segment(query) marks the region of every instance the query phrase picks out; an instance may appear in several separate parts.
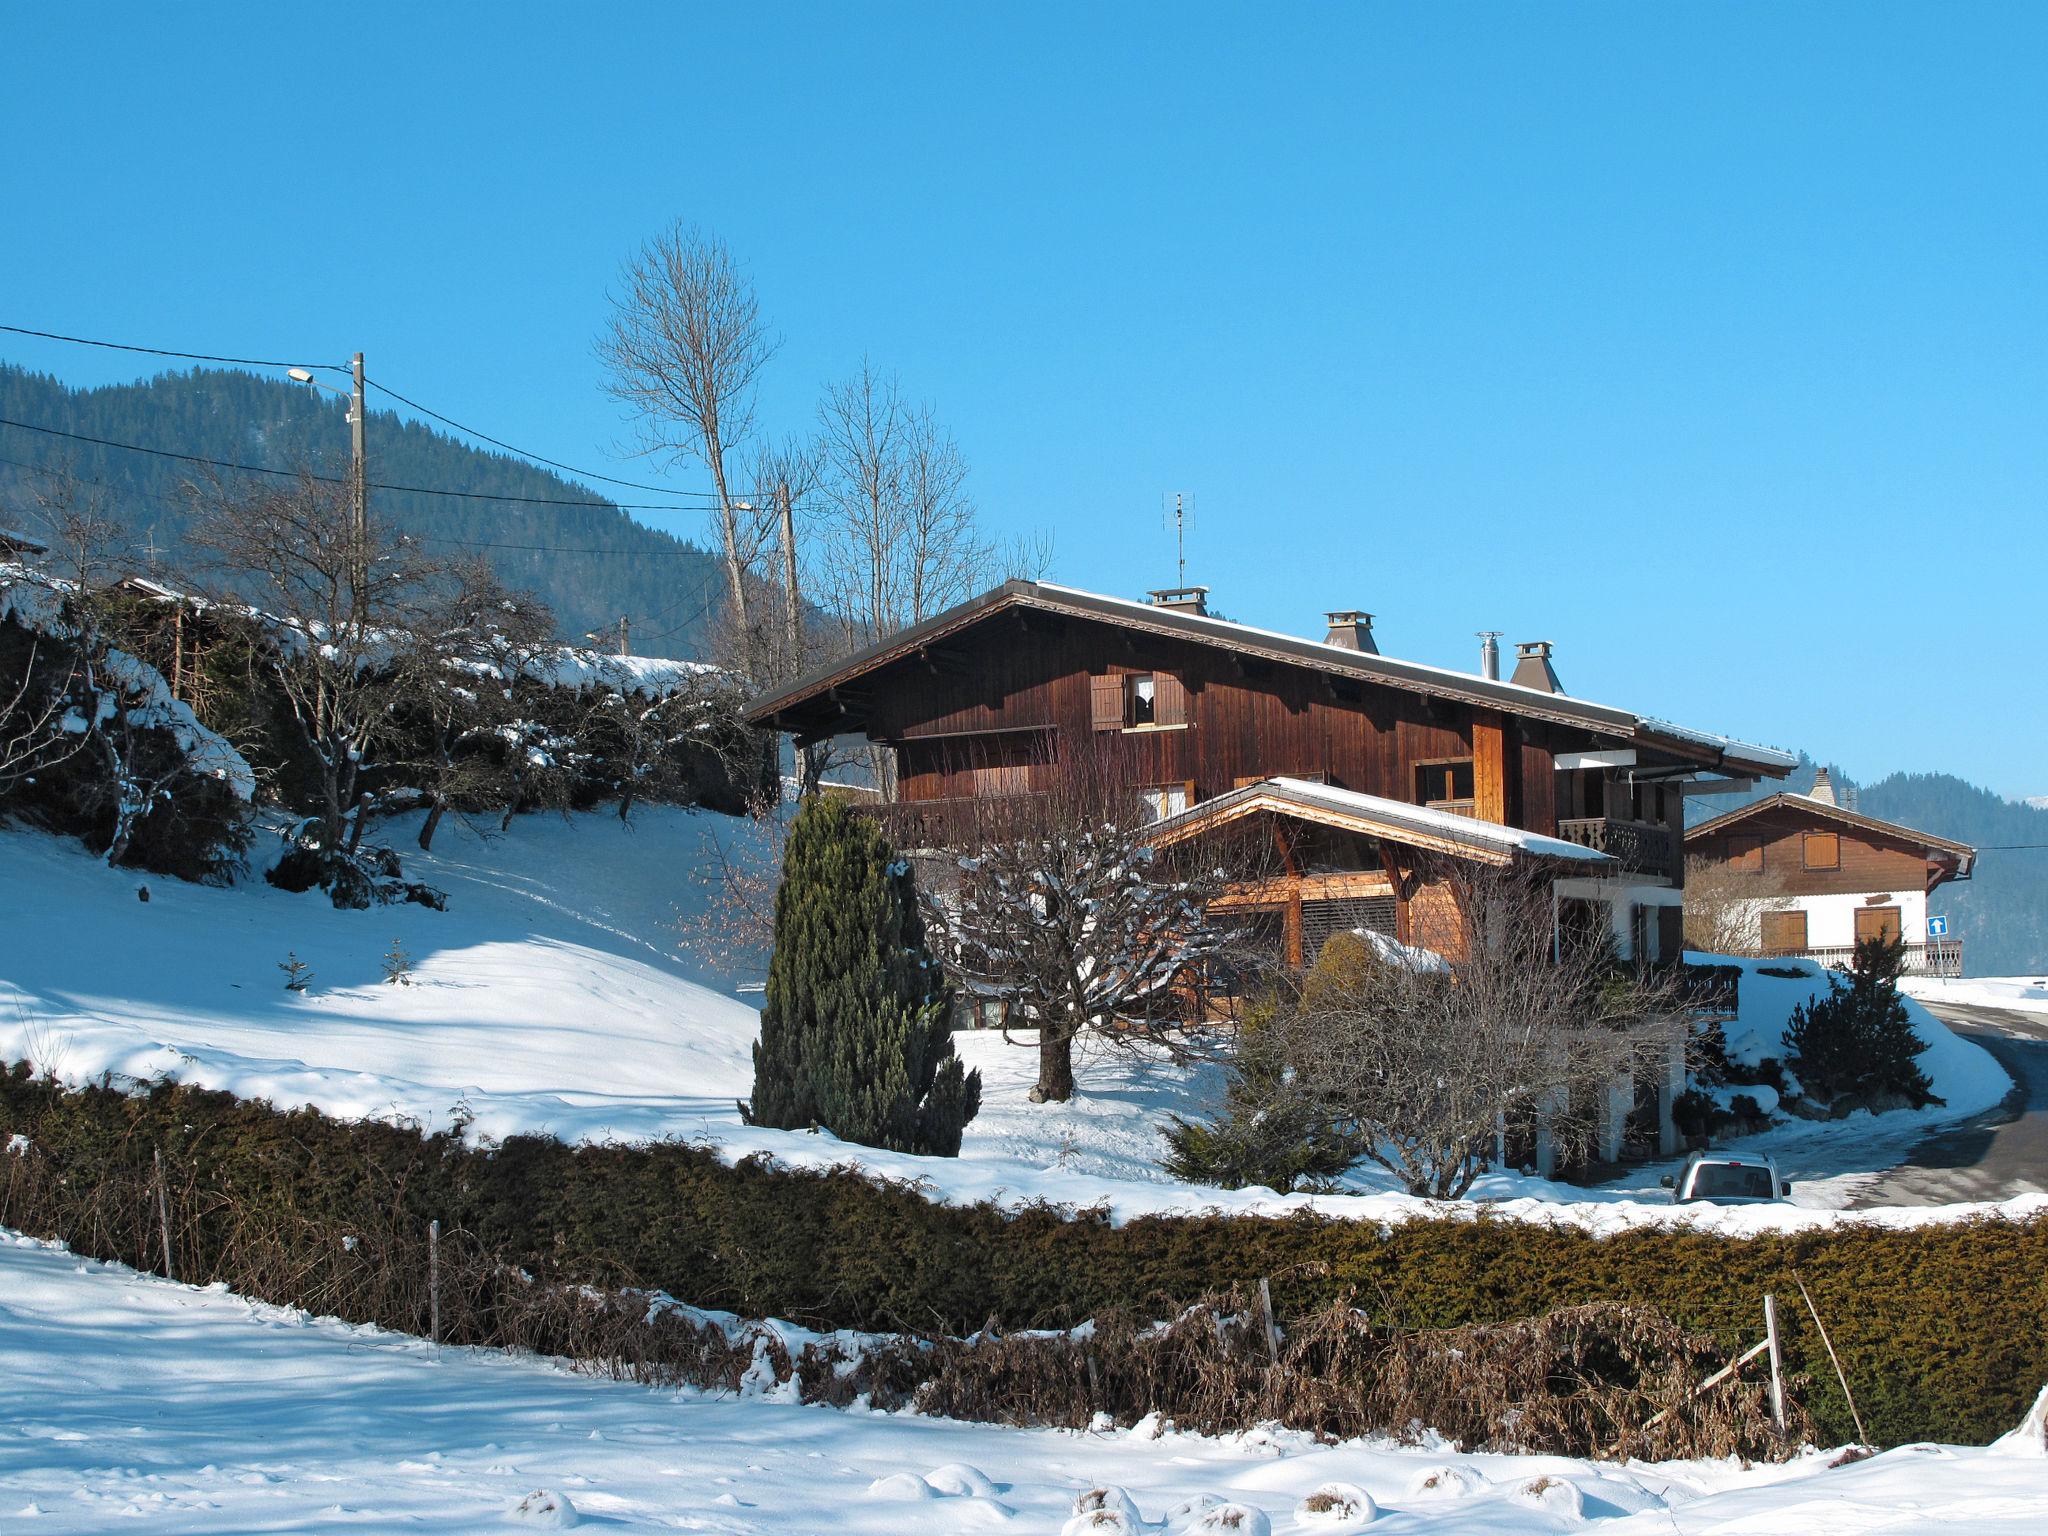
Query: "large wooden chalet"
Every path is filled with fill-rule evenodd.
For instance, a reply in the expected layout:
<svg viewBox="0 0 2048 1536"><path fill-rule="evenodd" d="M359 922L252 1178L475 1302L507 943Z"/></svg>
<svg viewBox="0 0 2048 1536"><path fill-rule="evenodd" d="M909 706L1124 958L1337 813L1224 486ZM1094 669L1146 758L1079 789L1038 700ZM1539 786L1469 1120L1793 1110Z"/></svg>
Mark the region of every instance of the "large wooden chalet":
<svg viewBox="0 0 2048 1536"><path fill-rule="evenodd" d="M1782 776L1795 764L1790 755L1569 696L1559 686L1547 643L1524 644L1511 679L1396 660L1378 654L1368 613L1332 612L1320 641L1267 631L1209 615L1202 587L1156 592L1144 603L1016 579L755 700L748 718L807 742L855 734L894 749L894 802L878 807L899 847L946 847L978 799L1041 794L1065 757L1113 734L1132 785L1151 803L1164 843L1249 815L1273 820L1287 856L1283 872L1222 900L1271 928L1288 961L1304 963L1330 932L1363 926L1446 951L1459 943L1455 904L1427 871L1443 858L1534 867L1553 882L1562 921L1607 924L1623 957L1675 959L1681 944L1684 798Z"/></svg>

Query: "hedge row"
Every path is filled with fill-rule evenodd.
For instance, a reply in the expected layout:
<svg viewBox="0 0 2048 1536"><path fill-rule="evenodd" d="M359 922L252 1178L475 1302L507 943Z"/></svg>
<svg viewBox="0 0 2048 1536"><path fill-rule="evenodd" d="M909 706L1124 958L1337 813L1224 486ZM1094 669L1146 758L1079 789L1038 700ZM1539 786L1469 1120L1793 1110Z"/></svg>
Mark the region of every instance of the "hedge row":
<svg viewBox="0 0 2048 1536"><path fill-rule="evenodd" d="M69 1092L18 1068L0 1073L0 1139L25 1136L32 1150L0 1158L0 1223L67 1241L83 1253L157 1267L154 1153L162 1155L179 1278L419 1331L418 1287L354 1277L372 1254L416 1264L425 1223L436 1218L480 1254L548 1282L659 1289L686 1303L831 1327L959 1335L983 1328L1062 1328L1114 1309L1167 1318L1199 1298L1268 1277L1283 1322L1348 1299L1377 1323L1406 1329L1489 1324L1606 1302L1645 1306L1734 1350L1759 1338L1763 1293L1778 1295L1788 1363L1824 1440L1851 1440L1854 1426L1793 1277L1803 1277L1830 1331L1874 1442L1985 1441L2016 1423L2048 1371L2048 1219L1945 1222L1906 1230L1854 1225L1743 1239L1643 1228L1613 1236L1487 1218L1381 1224L1310 1217L1150 1217L1115 1226L1100 1212L937 1205L916 1189L847 1172L789 1171L751 1160L731 1167L700 1145L578 1146L524 1136L487 1149L403 1126L341 1121L173 1084L132 1095L104 1086Z"/></svg>

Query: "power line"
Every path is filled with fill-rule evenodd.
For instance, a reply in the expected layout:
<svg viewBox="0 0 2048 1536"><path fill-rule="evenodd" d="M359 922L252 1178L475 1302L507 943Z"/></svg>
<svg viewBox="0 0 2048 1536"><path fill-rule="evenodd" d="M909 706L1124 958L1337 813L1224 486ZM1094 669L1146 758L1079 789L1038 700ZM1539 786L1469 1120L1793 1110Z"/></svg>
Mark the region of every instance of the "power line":
<svg viewBox="0 0 2048 1536"><path fill-rule="evenodd" d="M265 359L255 359L189 352L88 338L11 325L0 324L0 331L27 336L101 348L186 360L272 368L311 367L337 372L348 372L347 368L340 365L320 363L309 364Z"/></svg>
<svg viewBox="0 0 2048 1536"><path fill-rule="evenodd" d="M628 480L592 471L525 450L429 408L374 378L365 381L395 400L444 425L521 458L588 480L594 480L657 494L716 503L716 492L690 491ZM332 364L302 364L270 359L255 359L185 351L95 339L11 325L0 325L0 331L68 343L163 357L255 367L284 368L309 366L346 374L349 368Z"/></svg>
<svg viewBox="0 0 2048 1536"><path fill-rule="evenodd" d="M54 437L239 472L300 479L300 472L247 464L130 443L1 418L0 425ZM531 505L671 512L689 509L670 504L621 503L606 499L585 500L488 493L377 482L369 482L369 488L390 492ZM345 477L314 474L307 477L319 483L346 485L352 483Z"/></svg>
<svg viewBox="0 0 2048 1536"><path fill-rule="evenodd" d="M591 471L523 449L455 420L417 402L372 377L367 382L383 393L416 411L446 426L526 460L588 480L594 480L639 490L680 497L694 497L716 503L716 492L688 491L628 480Z"/></svg>
<svg viewBox="0 0 2048 1536"><path fill-rule="evenodd" d="M633 556L694 554L705 559L711 558L707 552L680 541L669 547L656 546L644 549L626 549L460 539L446 536L423 535L407 532L405 537L421 542L434 542L469 548L482 548L560 554ZM121 489L105 482L62 470L0 456L0 463L34 473L56 476L76 484L111 490ZM673 540L674 536L649 529L650 534Z"/></svg>

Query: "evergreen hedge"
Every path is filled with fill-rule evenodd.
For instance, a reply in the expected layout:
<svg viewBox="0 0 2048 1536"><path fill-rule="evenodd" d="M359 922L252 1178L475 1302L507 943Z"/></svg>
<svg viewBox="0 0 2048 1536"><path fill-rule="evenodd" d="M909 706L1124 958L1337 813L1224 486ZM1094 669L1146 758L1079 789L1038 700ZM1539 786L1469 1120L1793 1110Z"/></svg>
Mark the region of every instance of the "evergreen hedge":
<svg viewBox="0 0 2048 1536"><path fill-rule="evenodd" d="M937 1205L917 1190L841 1171L793 1172L752 1160L730 1167L701 1145L573 1146L532 1136L474 1149L454 1135L291 1111L175 1084L130 1094L104 1086L71 1092L33 1078L25 1065L0 1074L0 1141L26 1136L30 1152L0 1152L0 1223L68 1241L81 1253L157 1267L152 1151L161 1148L172 1203L178 1277L407 1329L422 1326L390 1288L344 1287L334 1267L374 1254L414 1254L427 1220L438 1219L484 1253L544 1280L660 1289L688 1303L827 1326L961 1334L983 1327L1065 1327L1118 1307L1164 1319L1199 1297L1268 1276L1282 1322L1346 1297L1377 1321L1410 1328L1499 1322L1597 1302L1641 1303L1731 1349L1757 1341L1764 1292L1779 1296L1787 1363L1825 1440L1852 1439L1850 1416L1792 1277L1803 1276L1832 1334L1872 1439L1883 1446L1925 1439L1982 1443L2016 1423L2048 1374L2048 1220L1973 1219L1898 1230L1860 1224L1740 1239L1640 1228L1609 1237L1482 1216L1387 1225L1322 1218L1168 1217L1112 1225L1102 1212ZM252 1229L305 1248L292 1264L253 1268Z"/></svg>

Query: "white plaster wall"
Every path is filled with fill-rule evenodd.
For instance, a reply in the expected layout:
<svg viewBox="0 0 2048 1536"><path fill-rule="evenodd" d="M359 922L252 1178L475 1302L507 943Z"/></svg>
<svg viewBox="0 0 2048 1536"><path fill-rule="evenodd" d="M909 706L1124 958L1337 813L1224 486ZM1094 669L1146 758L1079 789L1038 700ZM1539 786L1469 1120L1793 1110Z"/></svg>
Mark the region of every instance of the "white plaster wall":
<svg viewBox="0 0 2048 1536"><path fill-rule="evenodd" d="M1607 903L1610 928L1620 959L1634 959L1632 908L1637 905L1683 907L1683 891L1666 885L1583 878L1556 880L1555 889L1560 898L1587 899ZM1650 918L1653 930L1656 919Z"/></svg>
<svg viewBox="0 0 2048 1536"><path fill-rule="evenodd" d="M1922 890L1904 890L1885 893L1823 895L1792 898L1792 904L1807 913L1808 945L1812 948L1852 947L1855 942L1855 912L1867 906L1895 906L1900 908L1900 934L1908 944L1920 944L1926 940L1927 898ZM1869 899L1871 894L1883 894L1884 900L1874 902Z"/></svg>

